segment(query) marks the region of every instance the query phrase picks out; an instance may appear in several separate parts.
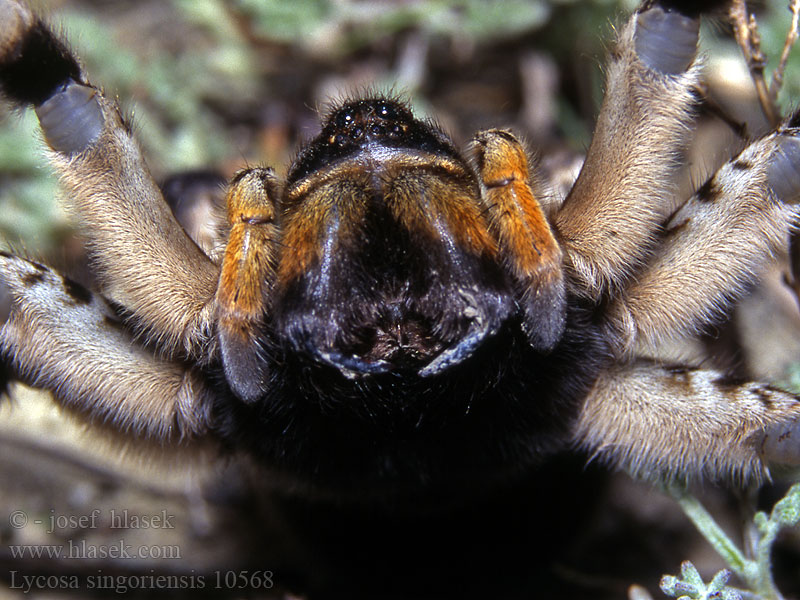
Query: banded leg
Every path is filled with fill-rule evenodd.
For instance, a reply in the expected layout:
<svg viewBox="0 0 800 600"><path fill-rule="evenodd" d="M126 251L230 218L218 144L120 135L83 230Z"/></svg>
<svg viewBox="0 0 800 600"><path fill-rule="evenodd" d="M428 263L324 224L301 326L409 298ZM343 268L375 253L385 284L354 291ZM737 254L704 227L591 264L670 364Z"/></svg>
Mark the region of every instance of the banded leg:
<svg viewBox="0 0 800 600"><path fill-rule="evenodd" d="M700 67L694 62L700 20L663 9L657 5L636 13L621 31L608 68L606 94L585 163L575 184L556 217L557 236L566 252L572 276L577 279L574 292L597 298L610 287L617 287L647 257L659 225L671 210L671 183L680 153L690 132L695 102L694 90L700 82Z"/></svg>
<svg viewBox="0 0 800 600"><path fill-rule="evenodd" d="M789 233L797 218L797 202L800 198L800 128L787 127L751 145L712 176L697 192L667 223L663 241L645 271L637 276L636 281L616 298L609 311L613 326L620 334L620 350L629 352L637 341L651 346L663 338L690 335L722 313L723 309L752 282L766 263L787 246Z"/></svg>
<svg viewBox="0 0 800 600"><path fill-rule="evenodd" d="M686 367L663 368L644 361L605 372L597 381L582 410L575 431L575 442L604 461L627 470L634 476L656 480L701 477L717 480L758 481L767 476L769 463L800 465L800 403L797 396L761 383L732 381L717 372Z"/></svg>
<svg viewBox="0 0 800 600"><path fill-rule="evenodd" d="M487 203L490 222L505 260L506 269L510 272L517 287L517 295L526 315L523 325L533 347L550 350L561 338L565 326L566 298L562 266L562 254L545 217L533 188L527 155L521 143L508 131L490 130L479 133L475 139L475 153Z"/></svg>
<svg viewBox="0 0 800 600"><path fill-rule="evenodd" d="M169 353L181 349L198 356L207 337L218 275L217 268L190 239L175 220L148 171L140 151L116 104L89 85L76 60L50 30L25 7L11 0L0 0L0 91L14 103L34 105L47 143L53 150L50 157L69 195L69 202L81 223L105 294L135 315L133 324Z"/></svg>
<svg viewBox="0 0 800 600"><path fill-rule="evenodd" d="M240 172L233 180L226 199L228 221L231 227L228 243L223 258L221 274L216 296L217 310L217 337L227 381L236 394L243 400L255 400L261 397L266 389L267 377L265 359L260 343L264 317L267 310L269 283L274 279L275 253L278 235L274 202L277 197L277 182L271 170L259 168Z"/></svg>
<svg viewBox="0 0 800 600"><path fill-rule="evenodd" d="M42 265L3 253L0 257L0 301L7 309L0 320L0 355L18 378L33 386L50 390L64 407L87 416L92 421L144 439L159 440L179 440L204 434L208 426L211 396L200 373L184 364L160 359L136 344L103 299L78 284Z"/></svg>

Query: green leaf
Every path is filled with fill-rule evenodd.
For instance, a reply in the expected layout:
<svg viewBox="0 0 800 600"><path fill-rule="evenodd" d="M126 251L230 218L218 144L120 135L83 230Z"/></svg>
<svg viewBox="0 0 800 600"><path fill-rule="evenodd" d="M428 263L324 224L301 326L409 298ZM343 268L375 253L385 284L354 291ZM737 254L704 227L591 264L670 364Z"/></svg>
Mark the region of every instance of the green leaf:
<svg viewBox="0 0 800 600"><path fill-rule="evenodd" d="M800 484L794 484L783 498L777 502L773 509L771 516L771 520L785 526L793 526L800 521Z"/></svg>
<svg viewBox="0 0 800 600"><path fill-rule="evenodd" d="M684 581L695 586L704 586L702 578L694 565L689 561L684 561L681 565L681 575Z"/></svg>

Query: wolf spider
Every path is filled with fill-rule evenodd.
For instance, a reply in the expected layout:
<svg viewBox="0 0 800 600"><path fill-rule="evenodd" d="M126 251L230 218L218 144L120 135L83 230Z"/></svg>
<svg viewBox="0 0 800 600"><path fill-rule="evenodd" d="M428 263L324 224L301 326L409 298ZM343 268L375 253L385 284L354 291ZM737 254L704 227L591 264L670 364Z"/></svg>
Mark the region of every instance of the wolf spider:
<svg viewBox="0 0 800 600"><path fill-rule="evenodd" d="M691 477L757 482L772 464L800 461L800 403L793 393L692 365L667 365L641 357L640 348L698 331L714 319L752 283L760 269L785 249L800 195L800 117L789 119L721 167L686 201L675 200L673 181L696 116L702 73L696 58L699 14L667 3L646 2L620 30L608 64L606 94L584 166L564 202L552 203L519 138L503 128L480 131L463 154L435 124L416 119L401 101L381 96L349 99L326 114L321 133L300 150L283 182L268 168L245 168L229 183L218 251L202 251L176 220L150 176L129 125L115 102L89 83L78 61L42 21L17 1L0 1L0 87L8 102L33 106L72 210L81 224L98 280L93 291L42 264L4 252L0 253L0 350L8 377L51 391L58 404L101 428L146 441L183 444L208 439L252 457L279 485L304 495L359 499L462 489L525 475L556 451L577 447L637 476L656 480Z"/></svg>

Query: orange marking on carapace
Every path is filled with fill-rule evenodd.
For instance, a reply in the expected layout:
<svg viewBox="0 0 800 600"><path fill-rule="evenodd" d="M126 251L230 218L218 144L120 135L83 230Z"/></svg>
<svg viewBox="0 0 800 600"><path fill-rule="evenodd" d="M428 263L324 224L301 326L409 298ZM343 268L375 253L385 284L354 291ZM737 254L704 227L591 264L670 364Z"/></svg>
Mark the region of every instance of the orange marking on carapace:
<svg viewBox="0 0 800 600"><path fill-rule="evenodd" d="M369 203L378 197L383 199L399 226L434 239L440 239L439 227L443 226L460 249L478 255L485 254L496 255L497 246L479 200L477 182L465 165L453 159L415 150L382 148L371 152L366 150L345 160L339 161L304 178L287 191L286 212L283 217L283 254L277 272L277 285L284 285L298 278L319 261L325 239L335 219L339 241L347 240L358 233Z"/></svg>
<svg viewBox="0 0 800 600"><path fill-rule="evenodd" d="M368 199L371 195L369 175L353 164L342 164L333 174L327 169L319 179L307 180L291 190L287 196L288 209L283 218L282 256L278 266L276 282L279 287L299 278L320 260L325 236L330 234L329 229L336 224L336 238L347 238L363 219Z"/></svg>
<svg viewBox="0 0 800 600"><path fill-rule="evenodd" d="M426 233L435 238L440 236L436 221L445 227L458 247L464 251L477 255L486 254L492 256L496 254L497 246L488 229L488 222L481 211L476 189L461 182L449 181L424 169L420 169L399 176L392 181L389 197L393 213L398 221L410 230Z"/></svg>

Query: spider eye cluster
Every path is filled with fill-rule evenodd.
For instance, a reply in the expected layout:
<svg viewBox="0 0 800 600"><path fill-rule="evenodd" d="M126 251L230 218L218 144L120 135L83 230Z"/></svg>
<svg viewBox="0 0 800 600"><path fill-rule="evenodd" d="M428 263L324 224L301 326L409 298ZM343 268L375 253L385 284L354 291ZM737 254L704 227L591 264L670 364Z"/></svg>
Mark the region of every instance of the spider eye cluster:
<svg viewBox="0 0 800 600"><path fill-rule="evenodd" d="M411 115L397 103L386 100L368 100L348 104L336 111L329 120L325 128L326 132L330 132L328 137L329 143L342 148L350 144L359 145L376 141L391 140L398 140L408 130L413 119Z"/></svg>
<svg viewBox="0 0 800 600"><path fill-rule="evenodd" d="M415 118L411 111L399 101L381 97L347 101L331 112L323 124L320 134L309 142L298 154L288 174L287 181L288 186L341 160L351 158L367 149L379 147L393 149L417 151L460 160L460 155L446 135L431 123Z"/></svg>

